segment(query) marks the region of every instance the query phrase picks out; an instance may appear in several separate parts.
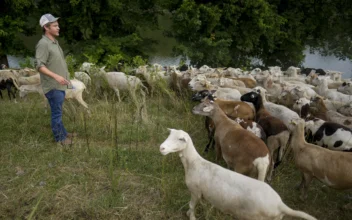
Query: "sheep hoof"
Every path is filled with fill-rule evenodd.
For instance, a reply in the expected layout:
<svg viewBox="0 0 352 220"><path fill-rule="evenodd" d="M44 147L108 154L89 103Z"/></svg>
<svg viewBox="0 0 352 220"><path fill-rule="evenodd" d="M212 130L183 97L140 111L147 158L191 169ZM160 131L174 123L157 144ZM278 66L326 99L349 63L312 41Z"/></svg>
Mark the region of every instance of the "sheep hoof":
<svg viewBox="0 0 352 220"><path fill-rule="evenodd" d="M187 212L187 216L188 216L190 220L196 220L195 215L194 217L194 212L193 212L189 209Z"/></svg>

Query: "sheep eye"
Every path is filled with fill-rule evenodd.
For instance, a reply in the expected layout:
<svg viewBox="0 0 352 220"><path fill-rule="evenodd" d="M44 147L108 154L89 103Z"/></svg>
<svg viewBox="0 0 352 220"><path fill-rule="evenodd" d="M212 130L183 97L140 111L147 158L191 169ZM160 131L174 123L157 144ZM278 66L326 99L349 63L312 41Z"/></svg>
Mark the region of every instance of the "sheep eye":
<svg viewBox="0 0 352 220"><path fill-rule="evenodd" d="M186 142L185 138L179 138L180 141Z"/></svg>
<svg viewBox="0 0 352 220"><path fill-rule="evenodd" d="M255 97L253 93L251 96L251 98L254 98Z"/></svg>

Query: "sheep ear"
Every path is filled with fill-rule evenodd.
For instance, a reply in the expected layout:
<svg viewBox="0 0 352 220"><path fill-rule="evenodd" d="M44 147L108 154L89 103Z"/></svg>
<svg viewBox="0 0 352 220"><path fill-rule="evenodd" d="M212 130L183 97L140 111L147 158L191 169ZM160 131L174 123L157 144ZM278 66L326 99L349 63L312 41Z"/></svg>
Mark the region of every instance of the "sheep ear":
<svg viewBox="0 0 352 220"><path fill-rule="evenodd" d="M170 128L167 128L171 133L172 129Z"/></svg>
<svg viewBox="0 0 352 220"><path fill-rule="evenodd" d="M217 91L215 90L212 90L210 91L212 95L213 94Z"/></svg>

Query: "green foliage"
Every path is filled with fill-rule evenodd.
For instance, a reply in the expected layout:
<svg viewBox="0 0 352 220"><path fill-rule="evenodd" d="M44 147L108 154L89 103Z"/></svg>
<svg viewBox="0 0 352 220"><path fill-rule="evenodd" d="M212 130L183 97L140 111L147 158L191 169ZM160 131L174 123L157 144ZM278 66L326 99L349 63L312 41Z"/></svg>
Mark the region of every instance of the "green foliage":
<svg viewBox="0 0 352 220"><path fill-rule="evenodd" d="M65 57L65 58L70 76L71 79L74 78L74 73L77 68L78 70L78 64L76 60L72 54L70 54Z"/></svg>
<svg viewBox="0 0 352 220"><path fill-rule="evenodd" d="M141 65L146 65L147 61L148 60L144 59L140 56L136 56L132 58L132 61L131 66L136 67L143 66Z"/></svg>
<svg viewBox="0 0 352 220"><path fill-rule="evenodd" d="M33 25L28 23L29 15L23 11L32 11L34 8L34 4L32 0L2 0L0 3L0 56L8 54L19 55L28 55L29 51L24 47L23 42L20 38L19 34L24 34L26 35L34 33Z"/></svg>
<svg viewBox="0 0 352 220"><path fill-rule="evenodd" d="M107 63L107 68L110 69L116 70L119 69L119 65L121 65L120 61L123 60L123 56L120 54L116 54L112 55L108 55L106 65Z"/></svg>
<svg viewBox="0 0 352 220"><path fill-rule="evenodd" d="M34 62L32 61L31 60L29 56L27 56L24 61L25 62L19 62L20 67L23 68L27 67L30 68L34 68Z"/></svg>
<svg viewBox="0 0 352 220"><path fill-rule="evenodd" d="M89 0L51 0L43 1L21 0L2 0L0 4L0 56L7 54L31 55L35 52L25 48L20 36L30 36L39 30L38 21L41 15L48 12L60 17L59 23L62 31L62 37L66 44L65 50L74 55L79 63L87 61L99 64L108 63L108 68L116 69L116 63L134 65L143 61L133 61L134 57L139 56L144 60L156 41L141 36L140 30L154 30L158 28L158 15L168 16L172 21L172 26L167 32L167 36L175 38L178 43L174 50L175 55L181 55L183 60L190 59L192 64L199 66L205 64L216 67L221 66L249 67L251 58L256 58L262 60L266 66L271 65L279 65L285 68L290 65L299 65L304 59L303 51L308 46L324 55L335 55L342 59L352 59L352 5L349 1L331 0L322 0L318 1L308 0L297 1L293 0L282 1L276 0L228 0L220 1L198 0L148 0L144 1L136 0L103 0L99 1Z"/></svg>
<svg viewBox="0 0 352 220"><path fill-rule="evenodd" d="M283 67L300 64L304 58L303 52L306 46L310 46L315 50L319 49L324 54L333 54L343 59L351 57L352 51L351 43L352 25L352 5L347 1L330 1L326 0L318 1L307 0L303 1L282 1L272 0L266 1L262 0L254 1L226 0L222 1L186 0L179 3L172 15L173 27L168 35L176 38L179 43L174 49L175 54L190 58L192 64L199 66L205 64L213 66L239 66L248 65L251 58L261 59L265 65L279 65Z"/></svg>

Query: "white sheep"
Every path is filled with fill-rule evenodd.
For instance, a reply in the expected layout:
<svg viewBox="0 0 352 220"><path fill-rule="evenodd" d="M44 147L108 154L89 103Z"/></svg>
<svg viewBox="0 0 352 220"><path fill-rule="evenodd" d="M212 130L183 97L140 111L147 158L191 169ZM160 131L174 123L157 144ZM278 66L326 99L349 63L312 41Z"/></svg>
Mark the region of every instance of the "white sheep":
<svg viewBox="0 0 352 220"><path fill-rule="evenodd" d="M40 75L39 73L31 76L25 77L18 77L18 81L19 85L34 85L39 84L41 83L40 79Z"/></svg>
<svg viewBox="0 0 352 220"><path fill-rule="evenodd" d="M86 86L90 86L91 84L91 77L85 72L75 72L74 75L75 78L83 82Z"/></svg>
<svg viewBox="0 0 352 220"><path fill-rule="evenodd" d="M325 97L331 100L346 103L352 102L352 96L350 95L343 94L335 90L329 89L328 88L328 83L327 79L323 78L324 79L318 79L318 83L317 90L318 94Z"/></svg>
<svg viewBox="0 0 352 220"><path fill-rule="evenodd" d="M86 87L83 82L80 81L76 79L71 79L73 80L70 80L72 87L72 88L66 90L65 97L67 99L76 99L81 105L87 109L89 114L89 109L87 104L83 99L82 94ZM19 90L20 92L20 97L23 98L29 93L38 93L44 98L45 112L47 112L47 101L45 96L43 92L41 84L33 84L31 85L22 85Z"/></svg>
<svg viewBox="0 0 352 220"><path fill-rule="evenodd" d="M310 220L317 219L303 212L299 211L293 210L283 203L280 197L267 183L253 179L235 172L231 171L204 159L198 154L188 133L181 130L170 129L170 135L160 146L160 150L161 154L166 155L170 153L178 152L184 167L185 173L185 181L187 186L191 193L191 200L189 204L190 209L188 210L187 214L191 220L195 220L195 208L199 199L203 198L210 202L214 207L237 218L247 220L266 220L281 219L286 215L298 217Z"/></svg>
<svg viewBox="0 0 352 220"><path fill-rule="evenodd" d="M137 89L142 89L141 92L144 96L143 88L144 89L148 92L147 88L144 86L139 78L135 76L126 75L125 73L121 72L107 72L105 75L108 83L110 87L114 90L118 98L119 103L121 100L120 95L120 91L130 91L132 96L135 96Z"/></svg>
<svg viewBox="0 0 352 220"><path fill-rule="evenodd" d="M295 112L288 108L282 105L280 105L267 101L266 96L267 96L266 91L264 88L258 86L253 89L253 91L257 92L259 95L260 93L263 98L263 104L266 110L273 116L278 118L284 122L284 123L290 130L291 132L294 128L294 127L291 122L291 120L295 120L300 119L299 115Z"/></svg>

